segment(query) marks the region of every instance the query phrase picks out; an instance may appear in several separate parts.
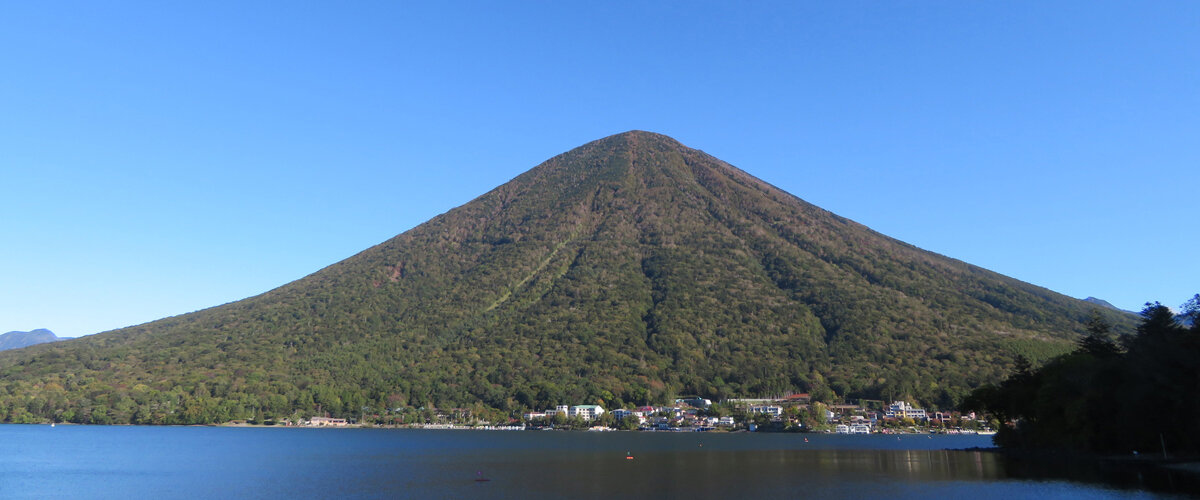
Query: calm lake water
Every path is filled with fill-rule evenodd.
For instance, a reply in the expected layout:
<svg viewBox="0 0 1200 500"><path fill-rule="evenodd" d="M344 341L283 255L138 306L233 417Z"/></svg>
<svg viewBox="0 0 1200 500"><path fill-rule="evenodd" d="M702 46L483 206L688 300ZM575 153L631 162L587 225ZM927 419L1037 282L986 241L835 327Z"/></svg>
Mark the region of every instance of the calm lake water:
<svg viewBox="0 0 1200 500"><path fill-rule="evenodd" d="M989 438L973 436L858 436L779 434L521 432L329 429L0 425L0 498L719 498L1063 498L1150 498L1182 495L1196 483L1190 474L1124 468L1101 470L1077 465L1024 463L986 452L946 450L990 445Z"/></svg>

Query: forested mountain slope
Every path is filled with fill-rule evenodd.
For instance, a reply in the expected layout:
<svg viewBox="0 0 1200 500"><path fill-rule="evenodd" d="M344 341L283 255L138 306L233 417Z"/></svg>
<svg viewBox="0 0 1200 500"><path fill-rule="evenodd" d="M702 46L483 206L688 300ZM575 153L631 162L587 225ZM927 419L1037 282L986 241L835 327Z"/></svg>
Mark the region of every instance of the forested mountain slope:
<svg viewBox="0 0 1200 500"><path fill-rule="evenodd" d="M321 411L347 415L405 406L488 407L506 412L558 403L615 405L660 401L685 393L717 398L810 391L819 397L915 398L946 407L969 388L1002 379L1019 353L1035 359L1069 350L1091 308L1086 303L891 239L805 202L723 162L662 135L634 131L598 140L556 157L472 201L348 259L265 294L226 305L116 331L0 355L0 419L59 418L82 421L199 422ZM1117 325L1131 325L1131 318L1105 311Z"/></svg>

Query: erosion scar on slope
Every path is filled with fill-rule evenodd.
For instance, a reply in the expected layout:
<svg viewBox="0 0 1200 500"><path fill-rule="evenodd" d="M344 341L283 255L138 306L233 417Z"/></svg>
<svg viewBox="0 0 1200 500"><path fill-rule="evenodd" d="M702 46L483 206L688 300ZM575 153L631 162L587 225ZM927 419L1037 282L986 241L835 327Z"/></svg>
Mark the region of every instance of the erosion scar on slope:
<svg viewBox="0 0 1200 500"><path fill-rule="evenodd" d="M487 313L506 302L512 295L514 291L518 290L544 269L556 256L563 247L575 240L579 232L578 225L565 240L558 243L540 263L537 267L507 290L494 302L483 311Z"/></svg>

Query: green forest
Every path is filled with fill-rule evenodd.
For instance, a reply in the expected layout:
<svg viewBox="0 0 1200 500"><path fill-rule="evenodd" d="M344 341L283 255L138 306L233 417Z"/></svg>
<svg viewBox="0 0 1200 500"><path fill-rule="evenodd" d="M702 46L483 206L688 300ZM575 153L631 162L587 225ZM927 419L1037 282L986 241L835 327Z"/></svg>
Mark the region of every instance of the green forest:
<svg viewBox="0 0 1200 500"><path fill-rule="evenodd" d="M270 292L225 305L74 340L0 352L0 420L7 422L67 421L84 423L201 424L243 419L266 420L321 414L350 418L416 414L425 409L467 409L495 420L556 404L600 404L607 408L668 402L683 394L719 399L810 392L818 402L845 398L910 399L934 408L952 408L975 387L1001 381L1022 358L1037 363L1072 350L1094 308L1087 303L889 238L803 201L724 162L661 135L632 131L596 141L558 156L470 202L347 259ZM1100 314L1119 331L1133 331L1134 315L1105 309Z"/></svg>
<svg viewBox="0 0 1200 500"><path fill-rule="evenodd" d="M1174 455L1200 453L1200 334L1200 294L1184 305L1180 318L1160 303L1148 303L1141 313L1141 320L1132 334L1116 336L1105 319L1096 316L1089 321L1087 335L1081 338L1076 349L1035 368L1023 361L1004 382L982 386L965 399L963 408L988 412L1011 424L1000 427L994 442L1005 448L1069 450L1087 453Z"/></svg>

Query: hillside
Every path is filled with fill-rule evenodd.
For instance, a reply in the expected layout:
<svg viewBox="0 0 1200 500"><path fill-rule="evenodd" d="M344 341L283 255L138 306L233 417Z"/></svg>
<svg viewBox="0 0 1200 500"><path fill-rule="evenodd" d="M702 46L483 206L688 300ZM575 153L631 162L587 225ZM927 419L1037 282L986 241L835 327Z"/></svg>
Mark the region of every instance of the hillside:
<svg viewBox="0 0 1200 500"><path fill-rule="evenodd" d="M45 329L36 329L28 332L18 331L11 331L0 335L0 351L20 348L43 343L54 342L62 340L49 330Z"/></svg>
<svg viewBox="0 0 1200 500"><path fill-rule="evenodd" d="M505 412L560 403L601 402L607 406L665 400L684 393L716 398L810 391L818 397L914 398L946 407L972 387L1002 379L1019 353L1036 360L1070 349L1092 305L897 241L805 202L715 158L656 133L630 132L598 140L556 157L472 201L348 259L265 294L218 307L66 342L0 354L0 407L9 421L51 417L77 421L198 422L321 411L351 416L386 408L433 406L490 408ZM1104 312L1121 327L1132 321L1115 311Z"/></svg>

